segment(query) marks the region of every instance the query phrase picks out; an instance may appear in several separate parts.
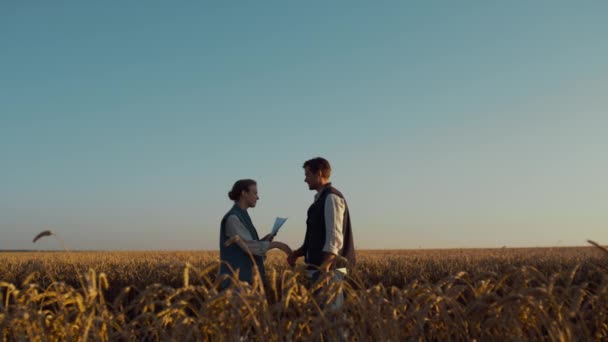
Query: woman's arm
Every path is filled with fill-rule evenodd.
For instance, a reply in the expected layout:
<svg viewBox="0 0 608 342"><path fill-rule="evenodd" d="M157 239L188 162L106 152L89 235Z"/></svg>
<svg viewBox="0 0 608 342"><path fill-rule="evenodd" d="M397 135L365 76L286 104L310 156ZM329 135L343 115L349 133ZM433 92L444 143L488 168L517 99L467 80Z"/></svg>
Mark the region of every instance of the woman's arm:
<svg viewBox="0 0 608 342"><path fill-rule="evenodd" d="M226 221L226 234L229 239L235 236L239 236L239 240L245 245L247 249L243 248L244 246L240 244L239 245L245 252L249 252L254 255L260 256L264 256L271 247L271 242L267 241L253 240L251 235L247 229L241 222L236 215L230 215Z"/></svg>
<svg viewBox="0 0 608 342"><path fill-rule="evenodd" d="M281 250L289 256L292 252L291 248L287 244L277 241L257 240L253 240L251 235L247 229L235 215L232 215L227 218L226 225L226 233L229 238L236 236L239 237L238 245L246 252L259 256L264 256L268 250L276 248Z"/></svg>

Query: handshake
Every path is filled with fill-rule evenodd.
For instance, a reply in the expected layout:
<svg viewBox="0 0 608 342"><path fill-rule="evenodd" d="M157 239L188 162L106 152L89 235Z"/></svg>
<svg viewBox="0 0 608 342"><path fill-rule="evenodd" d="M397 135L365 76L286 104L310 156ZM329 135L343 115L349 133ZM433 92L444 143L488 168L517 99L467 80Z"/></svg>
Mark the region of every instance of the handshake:
<svg viewBox="0 0 608 342"><path fill-rule="evenodd" d="M287 262L291 267L295 266L297 259L304 255L298 250L294 251L286 244L282 242L274 241L273 240L276 235L271 233L262 238L261 241L269 241L270 245L269 249L273 249L275 248L280 250L284 252L287 256Z"/></svg>

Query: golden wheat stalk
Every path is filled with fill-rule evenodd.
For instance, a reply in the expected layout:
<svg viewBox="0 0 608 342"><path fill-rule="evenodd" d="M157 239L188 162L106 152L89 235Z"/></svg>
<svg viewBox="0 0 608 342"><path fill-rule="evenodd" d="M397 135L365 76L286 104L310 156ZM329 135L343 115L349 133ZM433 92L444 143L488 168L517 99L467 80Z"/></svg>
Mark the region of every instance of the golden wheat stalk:
<svg viewBox="0 0 608 342"><path fill-rule="evenodd" d="M45 230L41 232L33 239L32 243L33 242L34 243L38 240L43 237L54 235L54 233L50 230Z"/></svg>
<svg viewBox="0 0 608 342"><path fill-rule="evenodd" d="M607 248L602 246L596 242L595 242L591 240L587 240L587 242L598 248L605 253L608 254L608 250Z"/></svg>

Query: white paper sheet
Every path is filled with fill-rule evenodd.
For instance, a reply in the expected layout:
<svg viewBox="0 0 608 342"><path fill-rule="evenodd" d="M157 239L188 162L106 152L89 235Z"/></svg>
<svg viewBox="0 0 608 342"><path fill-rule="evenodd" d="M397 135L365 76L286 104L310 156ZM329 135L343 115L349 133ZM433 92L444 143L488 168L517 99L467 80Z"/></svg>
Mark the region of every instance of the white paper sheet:
<svg viewBox="0 0 608 342"><path fill-rule="evenodd" d="M274 235L276 235L281 227L285 222L287 219L288 218L277 217L274 223L271 234Z"/></svg>

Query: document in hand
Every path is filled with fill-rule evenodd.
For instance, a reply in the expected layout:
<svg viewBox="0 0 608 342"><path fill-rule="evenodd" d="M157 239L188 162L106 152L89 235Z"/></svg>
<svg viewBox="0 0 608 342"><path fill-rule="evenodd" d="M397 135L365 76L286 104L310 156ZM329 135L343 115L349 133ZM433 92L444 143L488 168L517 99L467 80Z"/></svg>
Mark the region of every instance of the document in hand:
<svg viewBox="0 0 608 342"><path fill-rule="evenodd" d="M276 235L281 227L285 222L287 219L288 218L277 217L273 226L271 235Z"/></svg>

